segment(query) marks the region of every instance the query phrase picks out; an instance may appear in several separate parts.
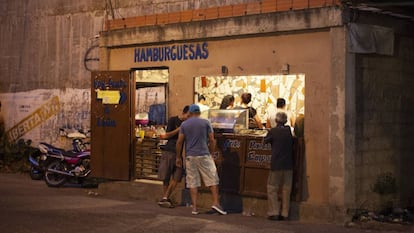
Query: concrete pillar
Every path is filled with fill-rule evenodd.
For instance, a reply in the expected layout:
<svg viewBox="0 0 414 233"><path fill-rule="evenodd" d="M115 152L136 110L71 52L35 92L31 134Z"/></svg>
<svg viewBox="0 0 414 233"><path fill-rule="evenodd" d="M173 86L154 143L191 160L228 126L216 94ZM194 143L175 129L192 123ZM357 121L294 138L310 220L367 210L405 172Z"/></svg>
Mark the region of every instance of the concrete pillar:
<svg viewBox="0 0 414 233"><path fill-rule="evenodd" d="M345 219L346 208L352 206L355 201L355 176L354 172L355 168L355 108L355 62L354 55L346 52L346 27L335 27L330 29L331 47L331 77L330 84L331 92L329 106L330 111L329 148L329 204L334 219L337 220Z"/></svg>

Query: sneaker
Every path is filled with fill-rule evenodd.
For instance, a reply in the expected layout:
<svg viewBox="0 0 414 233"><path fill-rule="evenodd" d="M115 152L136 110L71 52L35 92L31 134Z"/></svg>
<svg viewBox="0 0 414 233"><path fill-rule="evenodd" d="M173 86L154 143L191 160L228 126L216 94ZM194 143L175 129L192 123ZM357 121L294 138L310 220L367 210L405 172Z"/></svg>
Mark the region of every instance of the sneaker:
<svg viewBox="0 0 414 233"><path fill-rule="evenodd" d="M218 213L222 215L226 215L228 213L222 209L221 208L221 207L213 205L212 208L214 210Z"/></svg>
<svg viewBox="0 0 414 233"><path fill-rule="evenodd" d="M279 215L272 215L267 217L268 220L277 221L282 221L287 220L287 218L283 216Z"/></svg>
<svg viewBox="0 0 414 233"><path fill-rule="evenodd" d="M283 221L287 220L287 217L281 216L280 214L279 219L279 221Z"/></svg>
<svg viewBox="0 0 414 233"><path fill-rule="evenodd" d="M270 215L272 216L268 216L267 219L273 221L278 221L279 219L279 215Z"/></svg>
<svg viewBox="0 0 414 233"><path fill-rule="evenodd" d="M162 199L162 200L158 202L158 205L161 207L168 208L172 208L174 207L169 199L165 198Z"/></svg>

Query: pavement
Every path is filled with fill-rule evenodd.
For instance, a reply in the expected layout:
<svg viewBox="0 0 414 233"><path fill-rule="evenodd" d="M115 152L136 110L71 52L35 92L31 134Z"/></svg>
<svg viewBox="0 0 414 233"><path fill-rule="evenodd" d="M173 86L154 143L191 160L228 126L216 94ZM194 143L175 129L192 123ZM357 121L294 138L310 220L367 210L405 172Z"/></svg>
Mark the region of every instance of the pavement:
<svg viewBox="0 0 414 233"><path fill-rule="evenodd" d="M414 232L414 228L411 226L396 224L383 223L374 221L366 222L353 222L349 221L339 222L329 222L323 218L319 218L316 212L313 217L304 220L299 217L300 208L298 203L292 203L291 214L288 221L276 222L267 220L266 212L267 210L267 200L254 198L243 198L243 212L237 213L232 213L222 217L226 219L226 222L239 222L244 224L248 224L254 222L253 224L263 221L268 224L276 224L279 226L298 226L297 230L286 232L302 232L304 226L307 232L340 232L347 229L353 232L373 232L377 231L384 232ZM161 196L162 190L162 182L154 180L142 180L138 179L133 181L117 181L101 183L96 191L99 195L130 199L142 201L147 201L155 206L155 211L157 210L156 205ZM178 206L172 210L180 214L187 215L191 212L191 208L188 208L189 204L184 202L191 200L184 200L182 193L183 185L181 182L172 195L172 199ZM198 197L198 210L201 210L202 216L207 218L211 213L211 196L208 190L200 190ZM263 223L258 224L263 226ZM258 232L256 229L254 232Z"/></svg>
<svg viewBox="0 0 414 233"><path fill-rule="evenodd" d="M343 233L354 232L358 233L367 232L372 233L381 232L385 233L398 232L414 232L412 226L396 226L392 228L356 225L347 228L343 225L293 221L274 222L260 216L249 216L241 214L233 214L223 215L203 213L199 215L191 215L191 208L184 206L173 208L160 208L154 200L144 200L115 194L113 196L108 188L105 193L100 193L101 188L86 188L72 183L61 188L49 188L44 181L32 181L27 174L8 174L0 173L0 233L27 233L37 232L42 233L57 232L62 233L85 232L92 233L96 232L103 233L109 232L124 233L147 232L193 232L210 233L214 232L245 233L259 232L294 233L304 232L309 233ZM117 182L109 182L116 186ZM160 195L156 195L155 200Z"/></svg>

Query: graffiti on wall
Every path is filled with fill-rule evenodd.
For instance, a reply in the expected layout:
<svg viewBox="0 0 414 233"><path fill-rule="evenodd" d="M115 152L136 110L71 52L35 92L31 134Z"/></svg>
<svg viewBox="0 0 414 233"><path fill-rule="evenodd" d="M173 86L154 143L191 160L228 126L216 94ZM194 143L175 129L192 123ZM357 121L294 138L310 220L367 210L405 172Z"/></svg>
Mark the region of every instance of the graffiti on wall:
<svg viewBox="0 0 414 233"><path fill-rule="evenodd" d="M56 95L48 101L42 105L32 113L27 116L7 131L6 134L9 141L11 142L15 141L41 124L54 115L58 113L60 109L59 99Z"/></svg>
<svg viewBox="0 0 414 233"><path fill-rule="evenodd" d="M64 90L55 89L49 90L42 90L44 89L15 93L1 93L0 98L1 106L0 117L3 118L5 131L8 133L9 140L15 140L19 138L28 139L32 140L35 146L41 141L64 147L68 145L68 140L62 140L60 133L60 128L69 132L77 130L89 131L90 127L90 89L75 89L69 88Z"/></svg>

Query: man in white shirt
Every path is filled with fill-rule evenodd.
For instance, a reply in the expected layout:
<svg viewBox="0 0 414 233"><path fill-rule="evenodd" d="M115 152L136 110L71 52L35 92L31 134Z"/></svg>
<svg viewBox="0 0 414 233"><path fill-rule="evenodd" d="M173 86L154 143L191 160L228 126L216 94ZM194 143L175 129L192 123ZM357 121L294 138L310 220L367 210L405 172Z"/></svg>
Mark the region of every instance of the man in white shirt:
<svg viewBox="0 0 414 233"><path fill-rule="evenodd" d="M279 112L283 112L287 115L288 119L286 123L286 125L290 126L293 132L293 128L295 121L295 119L292 113L286 109L286 100L283 98L279 98L277 99L276 108L277 106L276 110L268 110L268 116L266 126L266 128L274 128L276 125L276 120L275 122L276 114Z"/></svg>

